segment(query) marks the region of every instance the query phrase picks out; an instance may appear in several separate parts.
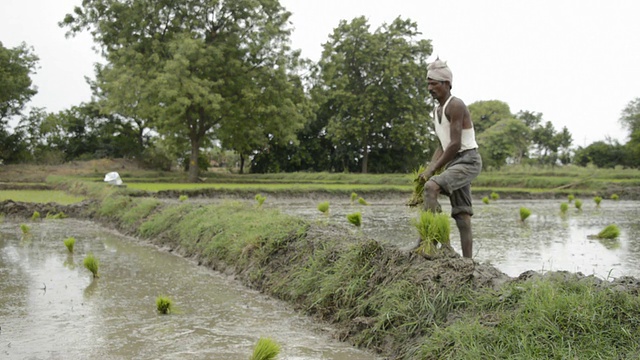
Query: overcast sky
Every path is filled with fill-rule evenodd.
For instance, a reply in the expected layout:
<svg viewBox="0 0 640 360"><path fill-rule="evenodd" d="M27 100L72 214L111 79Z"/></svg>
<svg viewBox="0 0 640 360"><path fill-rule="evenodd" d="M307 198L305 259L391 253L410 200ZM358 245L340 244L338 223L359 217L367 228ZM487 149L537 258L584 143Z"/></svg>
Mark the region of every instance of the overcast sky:
<svg viewBox="0 0 640 360"><path fill-rule="evenodd" d="M302 50L302 56L318 61L324 41L342 19L349 21L358 16L365 16L374 30L384 23L389 23L399 16L415 21L424 38L432 41L433 55L447 61L454 74L453 93L468 104L482 100L501 100L509 105L513 114L523 109L543 113L543 121L551 121L558 131L565 125L573 135L574 145L584 146L607 137L626 142L628 133L619 124L620 113L629 102L640 96L640 0L596 0L457 0L443 1L421 0L323 0L281 0L282 4L293 13L291 20L295 29L292 38L292 47ZM90 91L84 77L93 77L93 64L102 59L92 50L93 44L88 34L66 39L64 30L56 24L82 0L0 0L0 41L7 47L14 47L23 41L33 47L40 60L40 68L33 80L39 91L30 104L55 113L90 99Z"/></svg>

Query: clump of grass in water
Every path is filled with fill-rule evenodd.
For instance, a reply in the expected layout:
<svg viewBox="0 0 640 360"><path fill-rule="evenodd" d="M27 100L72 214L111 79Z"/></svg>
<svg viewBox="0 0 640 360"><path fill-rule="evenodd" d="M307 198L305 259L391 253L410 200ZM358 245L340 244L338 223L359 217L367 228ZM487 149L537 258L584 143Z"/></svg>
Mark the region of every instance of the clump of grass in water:
<svg viewBox="0 0 640 360"><path fill-rule="evenodd" d="M268 338L260 338L257 343L255 347L252 355L250 360L274 360L280 351L280 345L272 339Z"/></svg>
<svg viewBox="0 0 640 360"><path fill-rule="evenodd" d="M169 314L172 312L173 308L173 302L169 297L165 296L160 296L156 298L156 303L157 311L161 314Z"/></svg>
<svg viewBox="0 0 640 360"><path fill-rule="evenodd" d="M578 199L576 199L574 204L576 208L576 209L581 210L582 206L582 201Z"/></svg>
<svg viewBox="0 0 640 360"><path fill-rule="evenodd" d="M98 273L99 263L98 261L92 253L89 253L84 259L83 263L86 269L87 269L92 273L94 278L98 278L99 277Z"/></svg>
<svg viewBox="0 0 640 360"><path fill-rule="evenodd" d="M357 193L353 192L352 192L350 196L351 201L352 205L356 200L358 197Z"/></svg>
<svg viewBox="0 0 640 360"><path fill-rule="evenodd" d="M611 197L611 199L615 201L619 200L619 196L616 194L612 194Z"/></svg>
<svg viewBox="0 0 640 360"><path fill-rule="evenodd" d="M188 196L183 194L184 195L180 195L179 197L179 201L183 202L187 200L188 200Z"/></svg>
<svg viewBox="0 0 640 360"><path fill-rule="evenodd" d="M348 221L355 226L359 228L361 227L362 221L362 216L361 212L354 212L356 213L347 214L346 216Z"/></svg>
<svg viewBox="0 0 640 360"><path fill-rule="evenodd" d="M63 212L53 214L49 212L48 212L46 216L46 219L63 219L69 217Z"/></svg>
<svg viewBox="0 0 640 360"><path fill-rule="evenodd" d="M20 225L20 229L21 229L23 235L28 235L30 232L30 227L24 223Z"/></svg>
<svg viewBox="0 0 640 360"><path fill-rule="evenodd" d="M66 247L70 253L73 253L74 251L74 247L76 240L74 237L70 237L68 238L63 240L63 242Z"/></svg>
<svg viewBox="0 0 640 360"><path fill-rule="evenodd" d="M575 198L576 197L572 194L569 194L567 198L568 198L568 202L571 203Z"/></svg>
<svg viewBox="0 0 640 360"><path fill-rule="evenodd" d="M365 198L360 197L358 198L358 202L360 205L364 205L366 206L370 204L364 199Z"/></svg>
<svg viewBox="0 0 640 360"><path fill-rule="evenodd" d="M321 212L326 216L330 215L329 214L329 202L327 201L325 201L318 204L317 209Z"/></svg>
<svg viewBox="0 0 640 360"><path fill-rule="evenodd" d="M531 211L528 208L524 207L520 207L520 208L519 212L521 221L523 222L531 215Z"/></svg>
<svg viewBox="0 0 640 360"><path fill-rule="evenodd" d="M494 192L493 191L490 195L491 199L495 201L495 200L499 200L500 197L498 193Z"/></svg>
<svg viewBox="0 0 640 360"><path fill-rule="evenodd" d="M569 206L568 203L564 203L564 202L560 204L560 209L562 214L565 214L568 210Z"/></svg>
<svg viewBox="0 0 640 360"><path fill-rule="evenodd" d="M617 225L613 224L607 226L601 231L597 234L597 237L601 239L613 239L617 238L620 234L620 230Z"/></svg>
<svg viewBox="0 0 640 360"><path fill-rule="evenodd" d="M255 199L257 202L257 206L260 207L261 207L266 199L266 196L264 196L260 194L256 194Z"/></svg>
<svg viewBox="0 0 640 360"><path fill-rule="evenodd" d="M412 221L418 232L421 239L420 245L416 251L416 252L429 255L433 255L436 249L437 244L448 245L450 244L450 225L449 218L447 215L440 213L434 213L430 211L421 211L417 219Z"/></svg>
<svg viewBox="0 0 640 360"><path fill-rule="evenodd" d="M41 217L39 212L38 211L34 211L34 213L32 215L31 219L32 221L36 221L40 219Z"/></svg>
<svg viewBox="0 0 640 360"><path fill-rule="evenodd" d="M594 202L595 202L597 207L599 207L602 200L602 197L598 196L597 196L595 197L594 198Z"/></svg>
<svg viewBox="0 0 640 360"><path fill-rule="evenodd" d="M489 204L490 200L489 202L489 197L486 196L482 198L482 202L485 204Z"/></svg>

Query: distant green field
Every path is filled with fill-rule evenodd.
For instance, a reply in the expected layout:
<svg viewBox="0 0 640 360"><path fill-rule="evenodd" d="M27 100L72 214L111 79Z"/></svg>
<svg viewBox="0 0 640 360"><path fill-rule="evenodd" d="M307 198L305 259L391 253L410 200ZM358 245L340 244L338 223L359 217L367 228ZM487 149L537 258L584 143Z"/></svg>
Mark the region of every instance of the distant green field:
<svg viewBox="0 0 640 360"><path fill-rule="evenodd" d="M297 192L312 191L393 191L409 192L412 190L411 186L375 184L349 184L341 183L337 184L299 183L218 183L198 183L194 184L184 183L127 183L127 189L141 190L153 192L168 190L189 190L202 189L256 191L293 191Z"/></svg>
<svg viewBox="0 0 640 360"><path fill-rule="evenodd" d="M0 201L9 200L24 202L41 203L45 203L54 202L62 205L66 205L80 202L86 199L83 197L71 195L63 191L53 190L0 190Z"/></svg>

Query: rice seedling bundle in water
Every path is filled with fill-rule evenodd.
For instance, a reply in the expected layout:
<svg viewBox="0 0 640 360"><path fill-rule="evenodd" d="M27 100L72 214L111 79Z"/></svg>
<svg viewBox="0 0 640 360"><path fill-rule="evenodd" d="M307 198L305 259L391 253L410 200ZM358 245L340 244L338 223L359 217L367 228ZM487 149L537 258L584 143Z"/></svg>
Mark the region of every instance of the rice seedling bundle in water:
<svg viewBox="0 0 640 360"><path fill-rule="evenodd" d="M603 239L613 239L617 238L620 234L620 230L617 225L613 224L606 226L601 232L598 233L597 237Z"/></svg>
<svg viewBox="0 0 640 360"><path fill-rule="evenodd" d="M560 204L560 209L563 214L567 212L569 207L568 203L564 203L564 202Z"/></svg>
<svg viewBox="0 0 640 360"><path fill-rule="evenodd" d="M40 219L41 217L40 213L38 211L34 211L34 212L31 218L32 221L36 221Z"/></svg>
<svg viewBox="0 0 640 360"><path fill-rule="evenodd" d="M596 204L596 206L600 206L601 200L602 202L602 197L598 196L596 196L595 198L594 196L594 201Z"/></svg>
<svg viewBox="0 0 640 360"><path fill-rule="evenodd" d="M73 253L74 251L74 247L76 239L74 237L70 237L68 238L63 240L63 242L66 247L70 253Z"/></svg>
<svg viewBox="0 0 640 360"><path fill-rule="evenodd" d="M351 202L352 203L354 203L358 197L357 193L353 192L352 192L350 196Z"/></svg>
<svg viewBox="0 0 640 360"><path fill-rule="evenodd" d="M485 204L489 204L489 197L486 196L482 198L482 202Z"/></svg>
<svg viewBox="0 0 640 360"><path fill-rule="evenodd" d="M490 195L491 199L495 201L495 200L499 200L500 197L498 193L494 192L493 191Z"/></svg>
<svg viewBox="0 0 640 360"><path fill-rule="evenodd" d="M260 195L262 194L257 194L255 197L256 202L257 200L258 206L259 207L261 207L266 199L266 196Z"/></svg>
<svg viewBox="0 0 640 360"><path fill-rule="evenodd" d="M569 194L567 198L568 198L568 202L571 203L575 198L576 197L572 194Z"/></svg>
<svg viewBox="0 0 640 360"><path fill-rule="evenodd" d="M21 224L20 226L21 232L22 230L23 235L25 235L29 234L30 230L30 228L29 226L25 224Z"/></svg>
<svg viewBox="0 0 640 360"><path fill-rule="evenodd" d="M319 211L326 215L328 215L329 207L329 203L328 201L324 201L324 202L319 203L317 208L318 208Z"/></svg>
<svg viewBox="0 0 640 360"><path fill-rule="evenodd" d="M90 253L84 258L83 263L86 269L90 271L93 275L94 279L95 278L99 277L98 273L99 263L98 261L92 253Z"/></svg>
<svg viewBox="0 0 640 360"><path fill-rule="evenodd" d="M576 209L581 210L582 205L582 201L578 199L576 199L574 204L575 204Z"/></svg>
<svg viewBox="0 0 640 360"><path fill-rule="evenodd" d="M531 212L528 208L524 207L521 207L519 211L520 215L520 220L524 222L531 214Z"/></svg>
<svg viewBox="0 0 640 360"><path fill-rule="evenodd" d="M431 255L436 251L436 243L448 245L450 244L450 227L449 216L441 213L434 213L430 211L420 211L418 218L414 221L414 225L418 231L421 241L420 246L416 251Z"/></svg>
<svg viewBox="0 0 640 360"><path fill-rule="evenodd" d="M368 203L364 198L360 197L358 199L358 203L361 205L369 205Z"/></svg>
<svg viewBox="0 0 640 360"><path fill-rule="evenodd" d="M180 195L179 200L179 201L183 202L187 200L188 200L188 196L186 195Z"/></svg>
<svg viewBox="0 0 640 360"><path fill-rule="evenodd" d="M257 343L255 347L252 355L250 360L275 360L280 351L280 345L272 339L268 338L260 338Z"/></svg>
<svg viewBox="0 0 640 360"><path fill-rule="evenodd" d="M361 212L354 212L356 213L347 214L347 219L350 223L359 228L361 226L362 220L362 216Z"/></svg>
<svg viewBox="0 0 640 360"><path fill-rule="evenodd" d="M615 201L618 200L619 200L619 196L616 194L612 194L611 197L611 199Z"/></svg>
<svg viewBox="0 0 640 360"><path fill-rule="evenodd" d="M156 298L156 305L157 311L161 314L170 314L173 308L173 302L169 297L165 296L160 296Z"/></svg>

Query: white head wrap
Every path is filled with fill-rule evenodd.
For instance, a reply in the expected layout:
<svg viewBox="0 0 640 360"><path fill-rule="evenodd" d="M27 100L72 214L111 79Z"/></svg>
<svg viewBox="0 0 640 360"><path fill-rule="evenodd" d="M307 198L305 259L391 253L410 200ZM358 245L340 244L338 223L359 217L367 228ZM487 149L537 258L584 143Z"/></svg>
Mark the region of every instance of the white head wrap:
<svg viewBox="0 0 640 360"><path fill-rule="evenodd" d="M437 58L433 63L428 64L427 68L428 74L427 72L427 77L434 80L441 81L449 81L450 84L452 84L452 73L450 69L445 62Z"/></svg>

